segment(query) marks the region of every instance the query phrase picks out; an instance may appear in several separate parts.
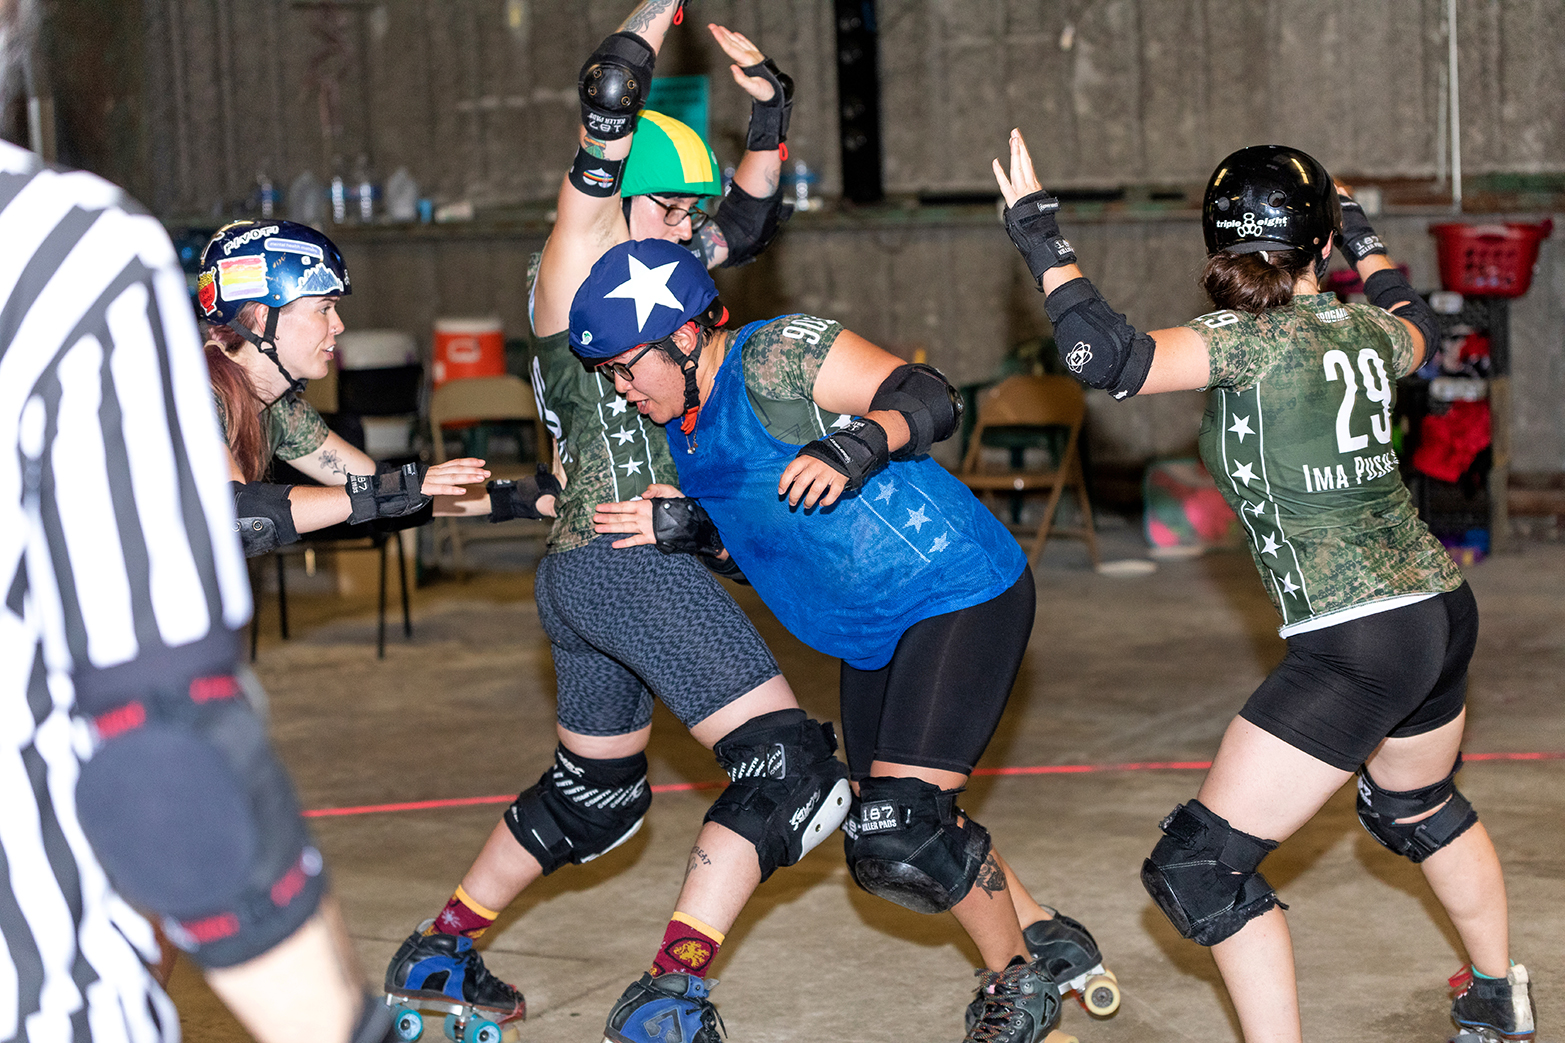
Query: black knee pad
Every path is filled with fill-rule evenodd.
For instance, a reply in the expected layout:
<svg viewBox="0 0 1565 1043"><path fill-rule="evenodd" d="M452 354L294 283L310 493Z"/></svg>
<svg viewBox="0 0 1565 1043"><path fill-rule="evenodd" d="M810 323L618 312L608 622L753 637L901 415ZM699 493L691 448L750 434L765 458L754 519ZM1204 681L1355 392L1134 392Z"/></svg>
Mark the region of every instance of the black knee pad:
<svg viewBox="0 0 1565 1043"><path fill-rule="evenodd" d="M789 709L760 715L735 729L716 744L713 751L732 781L707 812L704 821L717 822L754 844L763 882L780 866L792 866L840 826L849 811L851 796L846 767L833 756L837 746L832 725L810 720L802 709Z"/></svg>
<svg viewBox="0 0 1565 1043"><path fill-rule="evenodd" d="M1357 807L1359 819L1371 836L1388 849L1417 864L1449 844L1477 822L1478 817L1470 802L1455 788L1454 777L1462 762L1460 753L1451 772L1437 784L1411 791L1394 792L1382 789L1370 778L1367 768L1360 768L1357 779ZM1416 822L1399 823L1395 820L1426 814L1437 807L1437 812Z"/></svg>
<svg viewBox="0 0 1565 1043"><path fill-rule="evenodd" d="M1286 909L1256 867L1278 844L1240 831L1197 801L1180 805L1160 824L1164 834L1140 872L1144 887L1182 936L1205 946L1215 945L1234 934L1252 919L1275 907Z"/></svg>
<svg viewBox="0 0 1565 1043"><path fill-rule="evenodd" d="M860 785L860 795L846 826L845 858L855 881L863 890L920 913L936 913L948 910L967 896L992 847L987 830L968 816L959 826L956 799L961 790L946 791L917 778L868 777Z"/></svg>
<svg viewBox="0 0 1565 1043"><path fill-rule="evenodd" d="M652 801L647 779L647 760L644 753L613 759L590 759L557 745L554 764L531 789L523 791L503 816L517 841L539 861L546 876L567 863L581 864L595 859L629 839L639 829Z"/></svg>
<svg viewBox="0 0 1565 1043"><path fill-rule="evenodd" d="M97 715L93 720L99 745L79 776L76 795L82 828L116 887L133 903L160 914L167 937L205 967L226 967L259 956L293 933L317 908L325 886L322 861L305 828L293 788L271 748L264 729L231 677L199 678L186 693L157 693Z"/></svg>

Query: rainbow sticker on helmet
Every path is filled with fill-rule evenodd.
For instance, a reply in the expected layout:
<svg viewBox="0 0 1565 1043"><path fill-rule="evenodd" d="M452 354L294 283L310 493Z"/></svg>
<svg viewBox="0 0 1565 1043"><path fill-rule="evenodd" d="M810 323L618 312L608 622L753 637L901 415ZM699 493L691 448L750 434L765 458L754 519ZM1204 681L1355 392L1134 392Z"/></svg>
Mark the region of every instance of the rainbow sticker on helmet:
<svg viewBox="0 0 1565 1043"><path fill-rule="evenodd" d="M219 285L222 298L226 301L247 301L265 297L268 293L266 266L264 258L256 256L241 256L221 259L217 264Z"/></svg>

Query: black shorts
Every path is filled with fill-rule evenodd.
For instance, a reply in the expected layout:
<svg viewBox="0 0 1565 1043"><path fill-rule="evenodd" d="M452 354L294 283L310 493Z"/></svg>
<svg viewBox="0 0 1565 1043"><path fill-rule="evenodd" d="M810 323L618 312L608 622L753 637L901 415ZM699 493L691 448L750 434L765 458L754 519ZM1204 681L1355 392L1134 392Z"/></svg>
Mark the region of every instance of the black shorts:
<svg viewBox="0 0 1565 1043"><path fill-rule="evenodd" d="M639 730L651 722L654 695L688 727L779 674L779 667L753 625L712 574L690 554L664 554L649 546L615 549L610 544L621 536L602 536L583 546L545 556L538 566L535 590L540 620L549 637L557 678L558 722L569 731L592 736L622 735Z"/></svg>
<svg viewBox="0 0 1565 1043"><path fill-rule="evenodd" d="M994 732L1006 704L1029 639L1035 615L1036 588L1031 568L1025 566L1019 579L1007 591L981 604L921 620L902 634L890 664L871 672L842 664L840 690L845 752L852 778L857 782L868 776L874 759L970 774Z"/></svg>
<svg viewBox="0 0 1565 1043"><path fill-rule="evenodd" d="M1436 729L1459 716L1465 703L1468 669L1478 633L1478 610L1468 584L1457 589L1413 604L1290 637L1284 660L1251 696L1239 716L1318 759L1346 771L1356 771L1384 738L1413 736Z"/></svg>

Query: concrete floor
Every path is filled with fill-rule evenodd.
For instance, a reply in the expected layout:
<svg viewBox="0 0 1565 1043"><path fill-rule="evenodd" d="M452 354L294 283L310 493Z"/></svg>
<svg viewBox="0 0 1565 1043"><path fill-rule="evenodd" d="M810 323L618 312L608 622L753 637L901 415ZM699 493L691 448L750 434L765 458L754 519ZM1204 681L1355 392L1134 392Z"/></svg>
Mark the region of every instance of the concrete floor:
<svg viewBox="0 0 1565 1043"><path fill-rule="evenodd" d="M1202 775L1194 769L1127 770L1127 763L1208 761L1227 722L1284 649L1248 555L1228 553L1161 565L1153 576L1125 579L1094 575L1078 543L1053 541L1036 571L1040 597L1034 636L1006 717L982 767L1097 765L1101 771L978 776L964 801L1037 896L1083 920L1096 934L1125 991L1118 1015L1098 1022L1069 1002L1062 1027L1087 1042L1238 1039L1236 1023L1207 952L1176 936L1136 879L1164 813L1193 794ZM272 730L309 809L513 794L543 771L553 747L551 665L525 570L420 590L411 645L394 639L378 663L366 603L295 597L293 641L264 641L257 670L272 696ZM761 887L717 958L715 999L734 1041L832 1040L909 1043L958 1040L977 955L950 917L921 917L865 895L850 883L834 840ZM1357 824L1348 787L1266 863L1265 873L1292 908L1306 1039L1363 1043L1447 1038L1447 977L1462 964L1455 938L1414 867L1379 848ZM489 968L526 992L531 1018L507 1039L595 1043L613 1000L651 961L711 790L661 793L638 837L590 866L568 867L525 892L484 939ZM1469 754L1565 752L1565 544L1534 542L1468 570L1484 616L1470 694ZM375 981L406 932L439 909L498 817L503 802L435 811L399 811L314 819L368 977ZM1508 876L1515 956L1532 970L1542 1039L1561 1038L1565 919L1565 760L1471 760L1460 780L1496 841ZM746 590L740 594L812 715L836 718L836 664L794 641ZM710 756L660 709L650 753L653 784L715 783L722 778ZM183 961L171 983L191 1041L215 1043L246 1039ZM1105 556L1141 556L1143 547L1128 524L1105 521Z"/></svg>

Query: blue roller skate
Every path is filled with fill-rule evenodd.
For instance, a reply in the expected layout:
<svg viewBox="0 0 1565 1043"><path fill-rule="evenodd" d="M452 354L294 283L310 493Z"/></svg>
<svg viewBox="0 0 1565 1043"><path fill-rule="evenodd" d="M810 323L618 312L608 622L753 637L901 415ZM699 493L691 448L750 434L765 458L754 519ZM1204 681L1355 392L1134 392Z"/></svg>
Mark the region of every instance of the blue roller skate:
<svg viewBox="0 0 1565 1043"><path fill-rule="evenodd" d="M470 939L462 936L437 933L425 936L420 928L404 941L388 966L384 985L398 1040L408 1043L419 1038L424 1028L421 1010L445 1012L445 1035L455 1043L500 1043L500 1025L525 1018L525 1001L519 990L491 975Z"/></svg>
<svg viewBox="0 0 1565 1043"><path fill-rule="evenodd" d="M1074 993L1084 1008L1093 1016L1106 1017L1116 1012L1120 1006L1121 996L1115 975L1104 967L1101 952L1090 932L1078 921L1046 906L1053 915L1052 919L1038 921L1023 929L1023 937L1035 966L1058 986L1062 994Z"/></svg>
<svg viewBox="0 0 1565 1043"><path fill-rule="evenodd" d="M718 982L680 973L667 973L655 976L648 972L625 990L609 1015L605 1030L606 1040L612 1043L720 1043L726 1030L718 1013L708 998L709 991Z"/></svg>
<svg viewBox="0 0 1565 1043"><path fill-rule="evenodd" d="M1018 956L1003 970L998 972L985 969L977 971L980 983L976 996L966 1011L967 1032L962 1043L1077 1043L1075 1037L1054 1031L1061 1016L1061 998L1059 990L1035 965Z"/></svg>
<svg viewBox="0 0 1565 1043"><path fill-rule="evenodd" d="M1530 980L1525 966L1513 965L1504 979L1478 977L1469 964L1449 980L1455 994L1452 1006L1452 1017L1459 1029L1452 1043L1494 1043L1533 1040L1535 1035L1535 1016L1530 994Z"/></svg>

